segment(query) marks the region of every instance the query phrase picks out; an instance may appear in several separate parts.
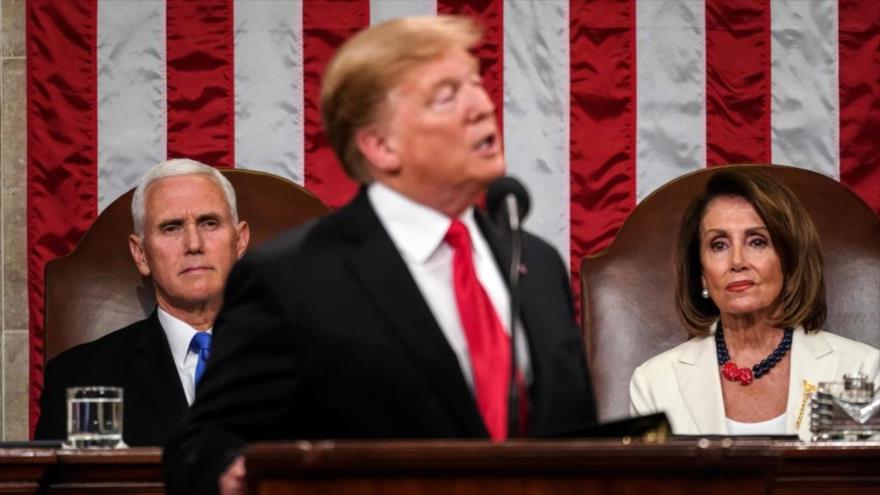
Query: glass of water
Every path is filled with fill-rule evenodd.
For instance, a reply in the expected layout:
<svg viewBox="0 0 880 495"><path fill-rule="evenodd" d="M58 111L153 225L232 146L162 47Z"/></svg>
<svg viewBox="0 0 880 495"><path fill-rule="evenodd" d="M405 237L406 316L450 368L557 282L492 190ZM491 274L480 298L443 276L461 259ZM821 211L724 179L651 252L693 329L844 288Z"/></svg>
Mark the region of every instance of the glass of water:
<svg viewBox="0 0 880 495"><path fill-rule="evenodd" d="M121 387L91 386L67 388L67 441L65 446L69 448L109 448L126 447L122 441L123 421L123 391Z"/></svg>

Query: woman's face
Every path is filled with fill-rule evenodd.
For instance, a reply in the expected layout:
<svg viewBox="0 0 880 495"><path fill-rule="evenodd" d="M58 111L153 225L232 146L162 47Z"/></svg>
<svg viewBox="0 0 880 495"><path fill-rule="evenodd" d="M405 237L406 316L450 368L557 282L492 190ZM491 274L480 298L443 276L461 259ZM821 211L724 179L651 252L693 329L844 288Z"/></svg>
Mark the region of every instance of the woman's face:
<svg viewBox="0 0 880 495"><path fill-rule="evenodd" d="M714 199L707 205L700 229L700 256L702 267L702 282L722 315L739 316L751 315L763 319L772 315L764 314L776 300L781 292L783 281L781 262L762 219L746 199L735 196L722 196Z"/></svg>

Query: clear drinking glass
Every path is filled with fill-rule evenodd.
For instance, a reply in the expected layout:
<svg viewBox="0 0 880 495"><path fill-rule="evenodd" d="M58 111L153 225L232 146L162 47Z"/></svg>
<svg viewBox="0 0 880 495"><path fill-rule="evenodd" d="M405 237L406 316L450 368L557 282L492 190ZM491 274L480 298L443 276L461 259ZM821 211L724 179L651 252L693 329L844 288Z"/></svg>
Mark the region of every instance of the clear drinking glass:
<svg viewBox="0 0 880 495"><path fill-rule="evenodd" d="M109 448L126 447L122 440L123 422L123 391L121 387L90 386L67 388L67 441L64 447L73 448Z"/></svg>

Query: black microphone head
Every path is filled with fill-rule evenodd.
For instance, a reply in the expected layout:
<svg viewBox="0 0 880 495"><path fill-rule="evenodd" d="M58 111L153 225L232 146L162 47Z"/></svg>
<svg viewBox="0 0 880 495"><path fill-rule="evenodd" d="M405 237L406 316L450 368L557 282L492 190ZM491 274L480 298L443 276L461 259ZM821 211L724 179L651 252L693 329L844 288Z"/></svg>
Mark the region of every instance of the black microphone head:
<svg viewBox="0 0 880 495"><path fill-rule="evenodd" d="M487 207L490 216L497 221L504 215L505 205L505 197L511 193L516 199L517 206L520 222L524 219L529 212L530 204L530 198L528 193L524 186L518 179L508 176L504 176L494 181L488 188L486 197Z"/></svg>

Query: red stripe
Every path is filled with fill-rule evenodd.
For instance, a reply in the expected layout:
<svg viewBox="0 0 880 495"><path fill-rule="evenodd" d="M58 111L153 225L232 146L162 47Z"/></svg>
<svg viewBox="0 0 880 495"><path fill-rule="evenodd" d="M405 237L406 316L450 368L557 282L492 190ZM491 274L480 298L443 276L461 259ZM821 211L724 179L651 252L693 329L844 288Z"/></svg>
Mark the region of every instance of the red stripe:
<svg viewBox="0 0 880 495"><path fill-rule="evenodd" d="M880 2L857 0L841 0L839 4L839 49L840 151L840 181L856 192L880 216L880 134Z"/></svg>
<svg viewBox="0 0 880 495"><path fill-rule="evenodd" d="M96 170L97 138L96 107L97 87L96 38L97 8L95 0L64 1L46 0L29 0L27 4L26 34L27 44L27 229L30 353L29 423L31 435L39 414L39 399L42 389L43 361L43 331L44 269L46 262L69 253L97 215L97 183Z"/></svg>
<svg viewBox="0 0 880 495"><path fill-rule="evenodd" d="M437 11L441 14L450 14L465 15L475 19L483 26L485 30L482 42L475 52L480 61L482 75L484 84L495 105L499 129L503 129L503 68L504 62L503 4L501 0L438 0Z"/></svg>
<svg viewBox="0 0 880 495"><path fill-rule="evenodd" d="M709 165L750 162L766 163L771 161L770 98L770 0L707 0L705 12L706 36L706 119L707 161Z"/></svg>
<svg viewBox="0 0 880 495"><path fill-rule="evenodd" d="M234 167L234 77L233 0L168 0L166 6L167 99L167 152L169 158L188 157L212 165L226 167Z"/></svg>
<svg viewBox="0 0 880 495"><path fill-rule="evenodd" d="M584 255L596 253L610 244L625 219L635 206L636 186L635 164L636 136L636 9L634 1L612 1L586 2L570 0L570 185L571 261L575 292L579 292L578 276L580 261Z"/></svg>
<svg viewBox="0 0 880 495"><path fill-rule="evenodd" d="M302 23L303 27L304 107L304 125L305 187L331 207L338 207L348 202L356 192L357 184L347 177L326 140L320 112L320 81L325 67L338 47L356 32L370 25L369 0L356 0L348 2L337 2L326 0L314 0L303 3Z"/></svg>

